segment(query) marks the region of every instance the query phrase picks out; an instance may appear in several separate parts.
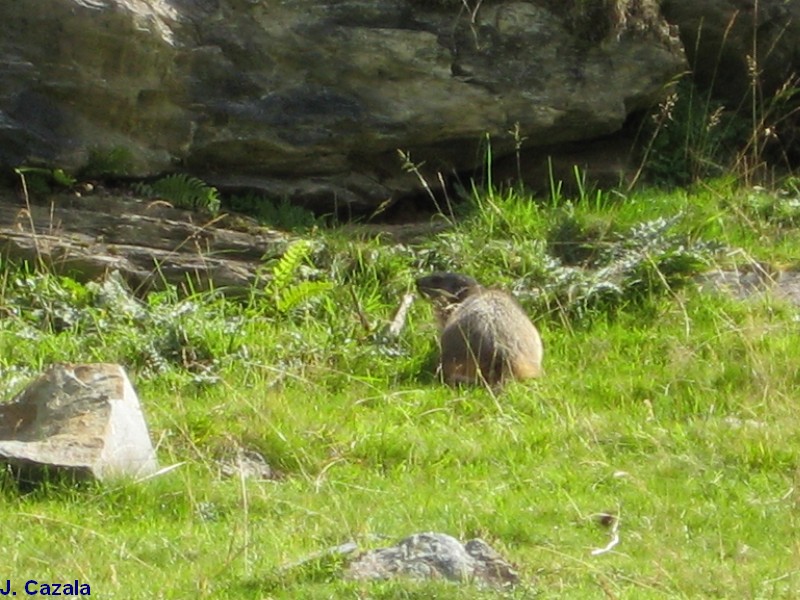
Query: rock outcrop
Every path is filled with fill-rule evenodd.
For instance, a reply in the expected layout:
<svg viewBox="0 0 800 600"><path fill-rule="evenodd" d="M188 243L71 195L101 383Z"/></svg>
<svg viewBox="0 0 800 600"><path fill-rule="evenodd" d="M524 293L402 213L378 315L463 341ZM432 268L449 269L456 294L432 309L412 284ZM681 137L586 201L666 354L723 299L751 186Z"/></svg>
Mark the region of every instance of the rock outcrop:
<svg viewBox="0 0 800 600"><path fill-rule="evenodd" d="M33 264L45 263L52 271L83 281L92 280L116 270L137 294L167 285L190 286L194 289L216 288L231 294L245 293L256 280L258 267L264 257L280 256L288 243L285 235L260 227L244 217L221 216L214 218L168 206L164 203L102 194L80 198L66 193L50 197L50 203L26 205L19 201L0 197L0 255L15 261L27 261Z"/></svg>
<svg viewBox="0 0 800 600"><path fill-rule="evenodd" d="M59 364L51 367L10 402L0 405L0 462L8 464L26 481L37 480L45 472L53 477L63 473L79 478L94 478L100 480L120 476L139 477L155 473L158 465L138 399L122 367L114 364L97 364L75 365Z"/></svg>
<svg viewBox="0 0 800 600"><path fill-rule="evenodd" d="M295 0L289 3L246 0L44 0L34 3L0 0L0 165L44 164L96 174L146 175L179 169L191 172L220 187L258 189L275 198L287 198L319 209L365 210L419 189L417 176L402 171L397 149L410 151L411 160L432 171L470 170L485 160L481 140L489 133L494 157L513 153L518 143L531 147L592 138L618 131L628 115L658 99L664 84L686 68L681 43L659 14L657 0L609 2L356 0Z"/></svg>

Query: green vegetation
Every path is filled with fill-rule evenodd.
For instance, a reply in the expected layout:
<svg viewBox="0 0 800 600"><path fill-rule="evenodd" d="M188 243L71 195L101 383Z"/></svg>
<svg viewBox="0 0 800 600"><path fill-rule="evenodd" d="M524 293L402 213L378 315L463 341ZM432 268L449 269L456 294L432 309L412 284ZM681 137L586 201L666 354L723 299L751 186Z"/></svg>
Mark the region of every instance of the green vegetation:
<svg viewBox="0 0 800 600"><path fill-rule="evenodd" d="M262 194L251 192L244 194L234 194L227 198L225 204L226 209L251 216L262 224L279 230L298 231L306 231L321 222L312 211L292 203L286 199L275 201Z"/></svg>
<svg viewBox="0 0 800 600"><path fill-rule="evenodd" d="M90 149L88 159L86 164L80 171L80 176L84 178L119 177L129 176L134 170L135 159L131 150L124 146L115 146L111 147L95 147Z"/></svg>
<svg viewBox="0 0 800 600"><path fill-rule="evenodd" d="M70 188L76 183L76 179L60 168L50 168L24 166L14 169L15 174L18 176L25 190L34 193L48 194L54 189Z"/></svg>
<svg viewBox="0 0 800 600"><path fill-rule="evenodd" d="M178 208L201 210L215 216L219 211L221 203L217 189L194 177L181 173L166 176L151 183L140 183L133 186L136 192L146 197L166 200Z"/></svg>
<svg viewBox="0 0 800 600"><path fill-rule="evenodd" d="M246 299L230 300L213 291L180 297L172 289L135 300L117 279L87 285L5 264L0 271L0 376L5 400L53 361L119 361L128 368L140 393L162 465L181 465L152 480L75 488L53 484L22 496L9 476L0 479L0 544L5 549L4 575L20 587L27 580L87 582L99 598L476 598L502 595L459 586L404 583L367 584L341 581L341 561L321 559L290 567L297 560L352 539L363 548L387 545L415 531L442 531L463 539L479 535L516 563L526 584L506 596L514 598L791 598L799 591L800 415L796 408L800 358L797 306L770 297L741 300L698 290L692 277L701 271L759 260L790 268L800 255L796 181L780 193L746 190L720 180L687 191L589 194L541 201L510 192L478 192L453 215L450 228L414 243L394 243L366 235L354 239L328 229L290 245L282 259L264 265L264 276ZM502 391L444 388L435 377L436 329L428 304L415 301L399 339L382 333L415 276L435 269L454 269L514 292L534 318L544 338L546 376L538 382L512 384ZM259 451L282 476L271 483L221 478L217 461L240 447ZM591 555L612 538L604 513L617 515L620 543L608 553Z"/></svg>
<svg viewBox="0 0 800 600"><path fill-rule="evenodd" d="M728 176L733 173L741 183L748 185L758 184L772 186L795 170L796 165L791 158L795 125L800 105L800 80L795 74L788 77L778 89L768 93L762 91L758 73L758 60L764 61L768 56L748 57L751 83L748 95L738 106L727 106L715 98L709 89L704 89L694 82L689 72L677 80L664 100L641 124L639 146L641 165L637 178L643 173L650 184L674 186L693 184L708 178ZM707 87L713 87L713 82L706 82Z"/></svg>
<svg viewBox="0 0 800 600"><path fill-rule="evenodd" d="M651 119L644 122L646 136L652 140L645 150L647 174L650 180L667 185L686 185L705 178L718 177L724 174L735 160L737 149L742 147L747 134L746 122L710 99L708 95L698 91L688 78L682 78Z"/></svg>

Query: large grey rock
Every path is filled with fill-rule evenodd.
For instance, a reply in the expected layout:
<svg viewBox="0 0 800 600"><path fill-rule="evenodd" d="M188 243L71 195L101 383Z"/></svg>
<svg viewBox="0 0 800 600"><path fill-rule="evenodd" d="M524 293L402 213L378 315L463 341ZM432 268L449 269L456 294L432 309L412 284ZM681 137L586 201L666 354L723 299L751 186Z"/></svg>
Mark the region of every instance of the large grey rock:
<svg viewBox="0 0 800 600"><path fill-rule="evenodd" d="M439 533L418 533L401 540L396 546L369 551L351 562L345 574L347 578L380 580L398 577L405 577L415 579L441 579L459 582L470 582L493 587L510 586L519 583L519 578L513 567L482 540L474 539L463 544L451 536Z"/></svg>
<svg viewBox="0 0 800 600"><path fill-rule="evenodd" d="M0 460L25 474L28 479L46 471L57 474L63 472L80 477L91 477L101 480L118 476L140 477L156 472L158 465L138 399L122 367L114 364L91 364L77 365L59 364L51 367L10 402L0 405Z"/></svg>
<svg viewBox="0 0 800 600"><path fill-rule="evenodd" d="M681 43L658 13L657 1L560 3L549 0L466 2L427 2L404 0L294 0L290 2L231 0L42 0L35 2L0 1L0 164L15 165L42 162L72 169L107 170L139 175L184 168L219 186L255 188L324 208L366 208L413 191L420 185L415 175L401 172L397 149L407 150L428 169L471 169L484 161L481 140L490 133L494 157L515 152L515 141L508 132L517 124L528 146L586 139L618 131L630 112L649 105L671 78L686 67Z"/></svg>

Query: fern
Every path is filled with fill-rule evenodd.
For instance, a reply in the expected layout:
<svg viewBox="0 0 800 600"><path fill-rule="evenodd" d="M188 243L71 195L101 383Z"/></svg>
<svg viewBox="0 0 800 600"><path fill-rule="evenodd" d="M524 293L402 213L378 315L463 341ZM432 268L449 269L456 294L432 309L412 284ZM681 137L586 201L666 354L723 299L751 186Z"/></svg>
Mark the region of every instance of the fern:
<svg viewBox="0 0 800 600"><path fill-rule="evenodd" d="M311 242L307 240L297 240L290 245L282 257L274 266L272 272L272 278L270 287L279 292L290 285L300 267L310 256L313 248Z"/></svg>
<svg viewBox="0 0 800 600"><path fill-rule="evenodd" d="M286 314L312 299L332 289L332 283L327 281L313 281L307 280L294 283L303 266L309 259L313 250L313 242L302 239L292 243L272 269L272 276L266 291L269 298L273 299L275 310L280 314Z"/></svg>
<svg viewBox="0 0 800 600"><path fill-rule="evenodd" d="M184 174L173 174L164 177L150 184L141 183L136 185L134 189L139 193L151 198L161 198L168 201L178 208L197 210L203 210L213 215L219 212L221 202L216 188L208 185L200 179Z"/></svg>
<svg viewBox="0 0 800 600"><path fill-rule="evenodd" d="M315 297L319 296L331 290L333 286L332 282L326 281L302 281L280 291L276 299L276 307L279 313L286 314Z"/></svg>

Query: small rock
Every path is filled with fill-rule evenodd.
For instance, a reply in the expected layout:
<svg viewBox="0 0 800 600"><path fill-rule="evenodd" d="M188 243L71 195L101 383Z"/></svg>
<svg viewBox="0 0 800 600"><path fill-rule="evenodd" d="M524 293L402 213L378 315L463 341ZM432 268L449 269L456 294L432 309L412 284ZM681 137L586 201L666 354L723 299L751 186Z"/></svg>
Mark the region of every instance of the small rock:
<svg viewBox="0 0 800 600"><path fill-rule="evenodd" d="M7 463L18 473L25 473L25 479L40 480L44 472L61 473L101 480L117 476L140 477L154 473L159 467L137 396L122 367L115 364L59 364L51 367L7 404L0 404L0 461Z"/></svg>
<svg viewBox="0 0 800 600"><path fill-rule="evenodd" d="M253 479L259 481L266 481L276 479L277 475L267 462L265 458L258 452L241 448L237 448L234 455L222 459L218 461L221 476L229 478L235 477L239 477L243 479Z"/></svg>
<svg viewBox="0 0 800 600"><path fill-rule="evenodd" d="M418 533L401 540L396 546L373 550L362 555L350 564L345 574L347 578L361 580L381 580L397 577L406 577L414 579L443 579L459 582L471 582L488 587L508 587L519 583L519 577L510 563L506 561L483 540L473 539L463 545L456 539L448 535L439 533Z"/></svg>

